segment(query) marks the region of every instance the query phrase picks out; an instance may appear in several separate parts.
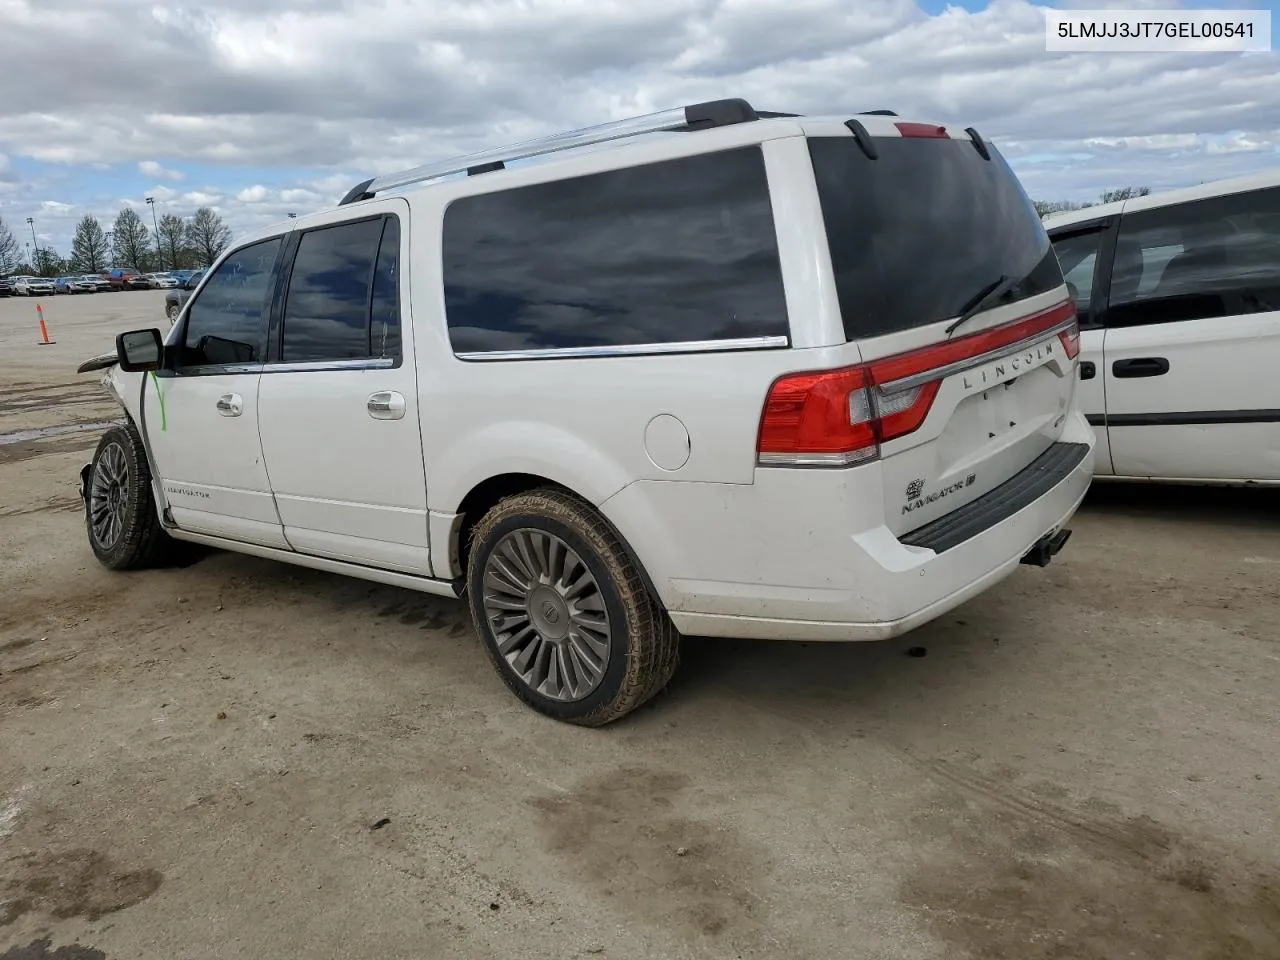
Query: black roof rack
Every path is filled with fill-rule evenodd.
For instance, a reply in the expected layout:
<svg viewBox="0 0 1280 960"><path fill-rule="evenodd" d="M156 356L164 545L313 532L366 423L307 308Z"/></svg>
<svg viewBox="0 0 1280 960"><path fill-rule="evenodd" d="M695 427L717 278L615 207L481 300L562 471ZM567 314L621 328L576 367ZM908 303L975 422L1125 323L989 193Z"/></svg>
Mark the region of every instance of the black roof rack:
<svg viewBox="0 0 1280 960"><path fill-rule="evenodd" d="M746 100L734 98L699 103L628 119L606 123L434 163L364 181L352 188L341 201L340 205L368 199L385 190L463 173L474 175L504 168L508 162L535 157L569 149L662 131L694 131L754 121L760 116Z"/></svg>

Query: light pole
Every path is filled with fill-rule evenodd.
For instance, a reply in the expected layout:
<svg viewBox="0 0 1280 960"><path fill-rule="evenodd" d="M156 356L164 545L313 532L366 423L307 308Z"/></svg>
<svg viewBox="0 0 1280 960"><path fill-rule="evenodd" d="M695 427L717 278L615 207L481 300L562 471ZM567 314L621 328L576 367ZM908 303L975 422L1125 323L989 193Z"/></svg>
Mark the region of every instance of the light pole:
<svg viewBox="0 0 1280 960"><path fill-rule="evenodd" d="M31 217L27 217L26 222L31 228L32 235L35 248L35 254L37 262L40 258L40 250L34 227L34 219ZM36 272L43 274L40 268L36 268Z"/></svg>
<svg viewBox="0 0 1280 960"><path fill-rule="evenodd" d="M150 206L153 218L153 226L157 244L158 262L159 269L163 271L164 263L163 252L156 218L154 197L146 197L145 202Z"/></svg>

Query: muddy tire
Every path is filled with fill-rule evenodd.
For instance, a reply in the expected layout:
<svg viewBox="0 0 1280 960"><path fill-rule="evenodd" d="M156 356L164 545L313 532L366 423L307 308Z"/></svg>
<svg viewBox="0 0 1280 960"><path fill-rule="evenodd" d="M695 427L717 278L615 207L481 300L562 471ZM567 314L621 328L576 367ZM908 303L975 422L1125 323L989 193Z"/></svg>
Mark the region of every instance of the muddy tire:
<svg viewBox="0 0 1280 960"><path fill-rule="evenodd" d="M647 588L640 570L609 525L588 505L563 491L540 488L503 499L478 522L470 537L467 570L469 604L475 627L504 683L526 704L555 719L586 726L600 726L624 716L646 702L668 683L678 664L679 634Z"/></svg>
<svg viewBox="0 0 1280 960"><path fill-rule="evenodd" d="M124 570L164 565L173 556L175 543L162 529L151 486L151 477L142 441L133 423L110 428L101 438L87 473L86 484L86 528L90 545L99 562L111 569Z"/></svg>

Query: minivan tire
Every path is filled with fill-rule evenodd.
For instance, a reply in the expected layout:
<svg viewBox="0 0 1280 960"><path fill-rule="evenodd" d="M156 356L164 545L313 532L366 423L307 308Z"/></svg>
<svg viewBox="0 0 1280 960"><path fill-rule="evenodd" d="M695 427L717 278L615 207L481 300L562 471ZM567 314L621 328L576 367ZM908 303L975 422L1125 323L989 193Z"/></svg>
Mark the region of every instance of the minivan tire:
<svg viewBox="0 0 1280 960"><path fill-rule="evenodd" d="M164 565L173 555L175 543L162 529L152 490L151 476L142 440L132 422L107 430L100 440L87 472L84 492L86 528L91 548L101 564L117 571Z"/></svg>
<svg viewBox="0 0 1280 960"><path fill-rule="evenodd" d="M525 703L549 717L584 726L602 726L635 710L666 686L678 665L679 633L651 593L639 568L609 524L590 506L564 490L541 488L504 498L480 519L469 538L467 573L469 604L475 628L503 681ZM574 556L594 582L581 593L568 589L569 605L588 602L605 614L606 657L593 686L584 692L555 690L553 681L567 673L591 673L579 651L587 647L580 625L592 610L572 609L556 599L561 589L586 582ZM503 564L526 584L525 609L514 610L511 602L521 588L518 582L501 580ZM528 680L507 658L500 644L525 636L528 642L505 652L530 667ZM517 629L501 639L495 621L508 618ZM537 683L540 664L556 664L558 673ZM547 550L532 558L524 548L537 545ZM547 638L563 626L567 636ZM551 600L540 609L536 608L540 596ZM600 645L600 633L592 632L592 644ZM537 564L536 576L527 576L531 564ZM547 619L559 602L558 618ZM537 624L550 630L545 636Z"/></svg>

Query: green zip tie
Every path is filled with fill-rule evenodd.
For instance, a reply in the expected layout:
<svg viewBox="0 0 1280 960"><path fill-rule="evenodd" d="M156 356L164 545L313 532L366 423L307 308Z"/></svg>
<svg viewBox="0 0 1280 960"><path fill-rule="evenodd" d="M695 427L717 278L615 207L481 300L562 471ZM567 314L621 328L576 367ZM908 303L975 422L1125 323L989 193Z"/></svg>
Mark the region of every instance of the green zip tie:
<svg viewBox="0 0 1280 960"><path fill-rule="evenodd" d="M164 397L157 378L154 371L150 371L150 376L155 387L156 393L158 400L161 417L161 428L162 432L167 431L167 418Z"/></svg>

